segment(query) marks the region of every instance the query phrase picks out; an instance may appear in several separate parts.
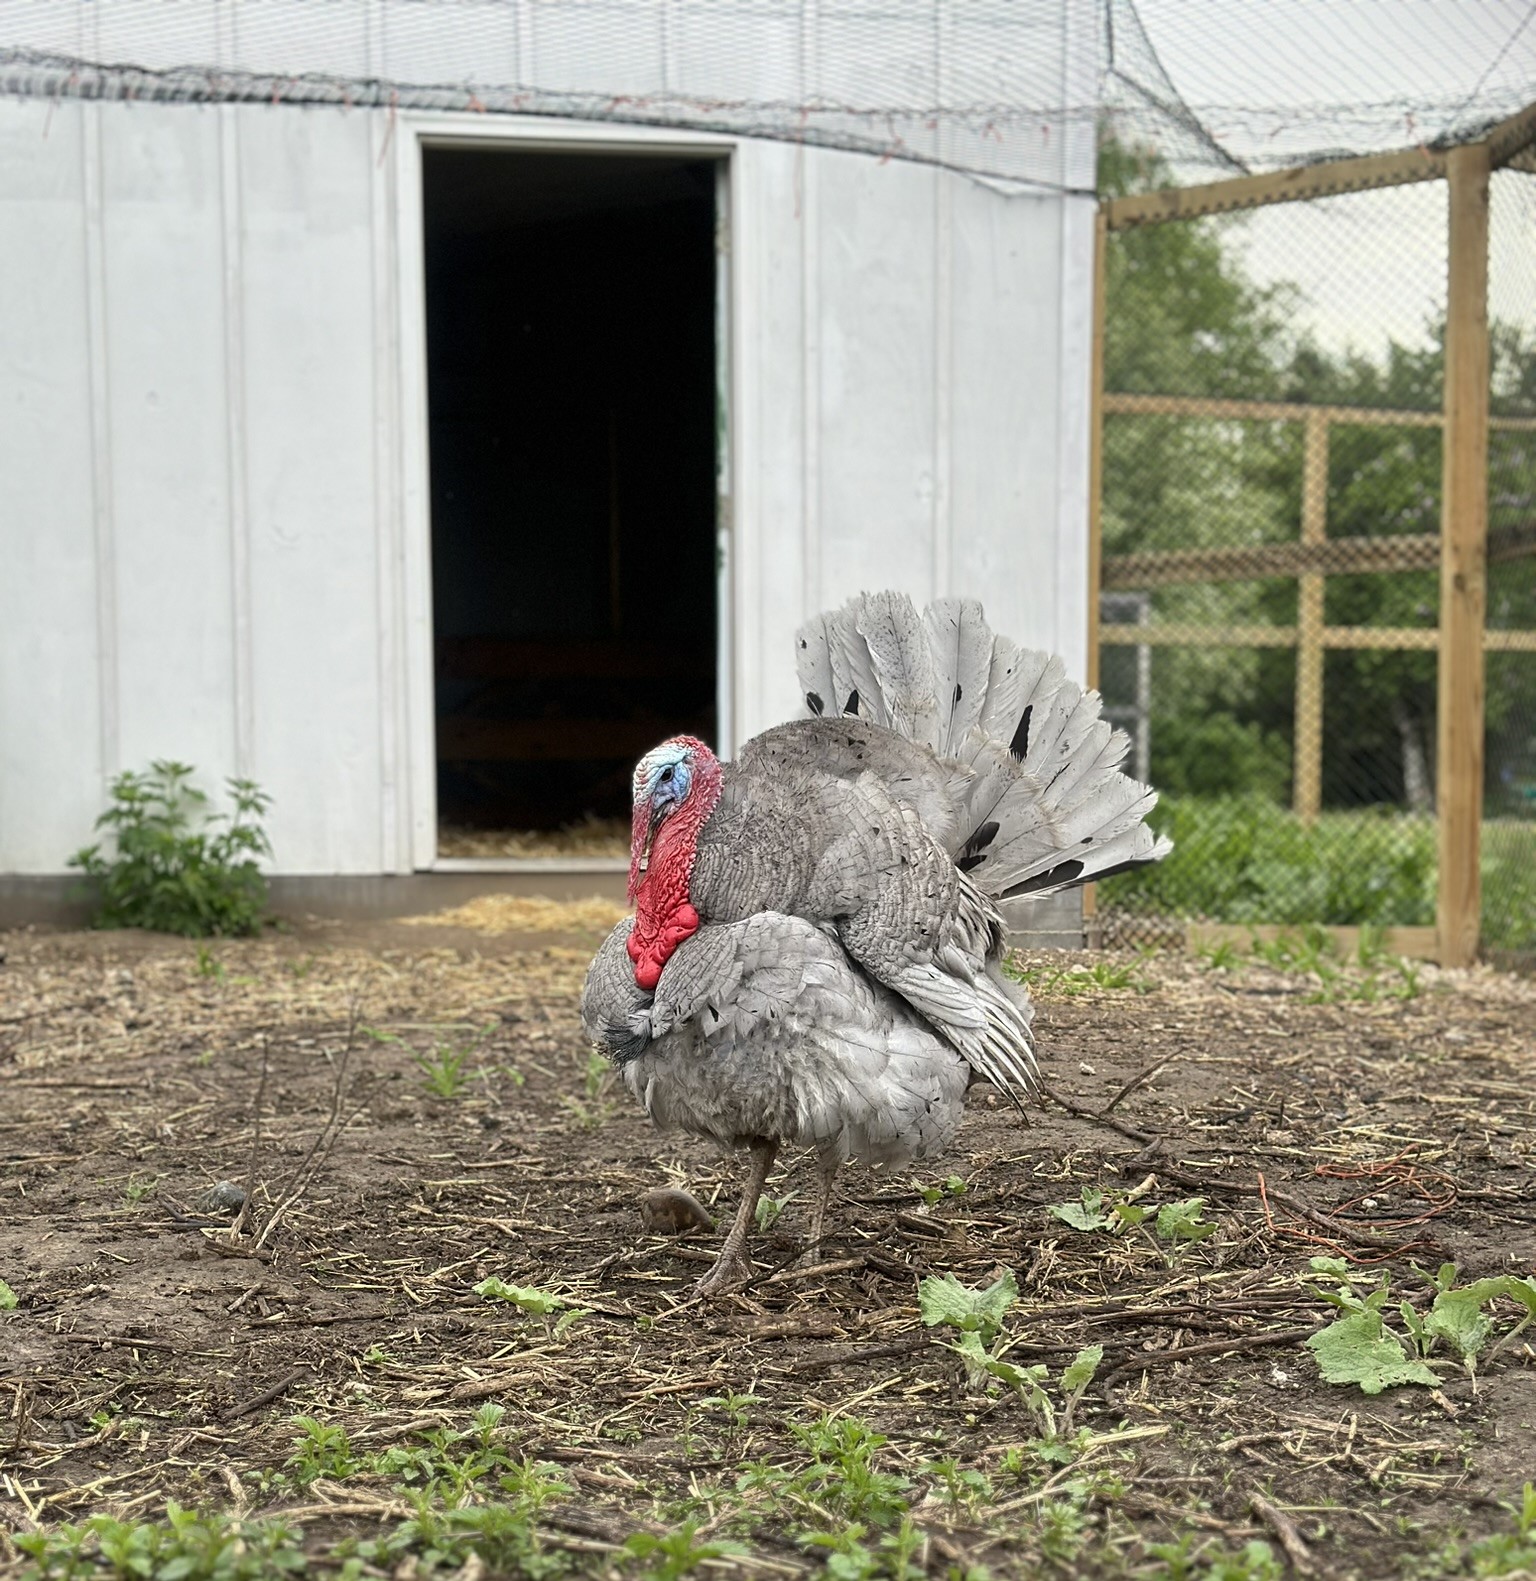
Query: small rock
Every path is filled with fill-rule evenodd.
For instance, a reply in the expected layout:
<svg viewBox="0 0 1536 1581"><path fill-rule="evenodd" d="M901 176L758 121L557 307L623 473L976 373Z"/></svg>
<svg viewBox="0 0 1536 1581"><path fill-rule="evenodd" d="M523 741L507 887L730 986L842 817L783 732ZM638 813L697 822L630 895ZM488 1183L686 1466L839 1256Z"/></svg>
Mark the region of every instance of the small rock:
<svg viewBox="0 0 1536 1581"><path fill-rule="evenodd" d="M682 1234L694 1229L714 1230L714 1221L701 1204L688 1192L674 1188L656 1188L644 1194L639 1201L643 1229L650 1234Z"/></svg>
<svg viewBox="0 0 1536 1581"><path fill-rule="evenodd" d="M245 1205L246 1193L241 1187L226 1179L209 1188L196 1199L196 1206L204 1212L236 1213Z"/></svg>

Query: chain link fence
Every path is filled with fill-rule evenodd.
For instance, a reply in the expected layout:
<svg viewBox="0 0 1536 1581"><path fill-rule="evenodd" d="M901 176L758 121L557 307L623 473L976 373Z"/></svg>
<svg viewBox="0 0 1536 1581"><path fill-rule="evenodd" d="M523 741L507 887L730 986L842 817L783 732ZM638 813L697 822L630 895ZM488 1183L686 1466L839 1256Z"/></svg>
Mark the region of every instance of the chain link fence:
<svg viewBox="0 0 1536 1581"><path fill-rule="evenodd" d="M1311 199L1243 206L1253 184L1194 200L1158 191L1167 171L1156 157L1111 142L1104 151L1102 391L1099 398L1099 680L1110 715L1131 731L1137 761L1164 795L1156 820L1177 842L1167 863L1100 886L1098 924L1108 941L1187 937L1190 925L1359 925L1399 930L1398 947L1433 950L1439 897L1438 736L1448 237L1445 164L1403 162L1408 184L1330 194L1321 175ZM1536 944L1536 466L1536 173L1497 170L1490 204L1492 414L1487 439L1490 511L1482 941L1489 950L1525 950Z"/></svg>

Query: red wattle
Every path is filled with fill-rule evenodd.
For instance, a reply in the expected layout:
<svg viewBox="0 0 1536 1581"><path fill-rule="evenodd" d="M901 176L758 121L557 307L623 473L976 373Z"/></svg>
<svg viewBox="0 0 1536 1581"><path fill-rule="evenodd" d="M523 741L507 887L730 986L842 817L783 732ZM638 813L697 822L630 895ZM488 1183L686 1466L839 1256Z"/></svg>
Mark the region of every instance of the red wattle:
<svg viewBox="0 0 1536 1581"><path fill-rule="evenodd" d="M638 988L653 991L669 958L701 925L700 916L688 897L699 832L717 804L722 790L721 767L704 743L679 737L695 749L692 792L658 828L651 840L645 872L639 870L639 853L649 825L649 809L638 805L635 810L631 893L636 903L636 917L626 946Z"/></svg>

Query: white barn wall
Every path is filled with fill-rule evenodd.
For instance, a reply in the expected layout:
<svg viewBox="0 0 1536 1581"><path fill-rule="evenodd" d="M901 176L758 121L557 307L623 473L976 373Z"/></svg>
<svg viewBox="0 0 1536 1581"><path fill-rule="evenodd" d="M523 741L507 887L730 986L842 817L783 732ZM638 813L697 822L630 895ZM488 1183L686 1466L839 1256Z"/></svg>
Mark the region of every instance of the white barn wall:
<svg viewBox="0 0 1536 1581"><path fill-rule="evenodd" d="M431 859L432 786L417 134L571 136L622 145L621 129L248 106L211 108L0 100L0 813L0 874L55 873L86 837L113 773L166 754L194 761L206 782L247 772L275 796L269 823L280 873L363 874L408 870ZM1085 199L1010 193L925 166L771 143L713 138L733 158L733 712L739 738L795 712L791 633L805 615L866 585L981 594L996 625L1083 663L1091 206Z"/></svg>

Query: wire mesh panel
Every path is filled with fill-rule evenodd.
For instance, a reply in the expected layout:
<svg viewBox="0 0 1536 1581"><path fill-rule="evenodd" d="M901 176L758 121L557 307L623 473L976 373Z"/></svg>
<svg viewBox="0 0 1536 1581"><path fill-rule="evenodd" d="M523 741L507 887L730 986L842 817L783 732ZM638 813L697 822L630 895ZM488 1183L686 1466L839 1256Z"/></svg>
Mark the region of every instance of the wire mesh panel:
<svg viewBox="0 0 1536 1581"><path fill-rule="evenodd" d="M1536 955L1536 170L1495 170L1490 183L1489 291L1491 403L1489 446L1489 557L1487 606L1484 813L1481 842L1483 944L1491 952Z"/></svg>
<svg viewBox="0 0 1536 1581"><path fill-rule="evenodd" d="M1110 230L1107 240L1102 408L1100 678L1110 709L1128 718L1139 682L1149 776L1164 794L1157 818L1177 843L1167 863L1102 885L1099 912L1109 936L1151 936L1193 919L1231 923L1432 926L1436 908L1434 769L1447 221L1444 183L1429 181L1231 215L1173 219ZM1104 170L1111 188L1158 183L1158 164L1111 147ZM1126 600L1140 600L1138 619L1125 619Z"/></svg>

